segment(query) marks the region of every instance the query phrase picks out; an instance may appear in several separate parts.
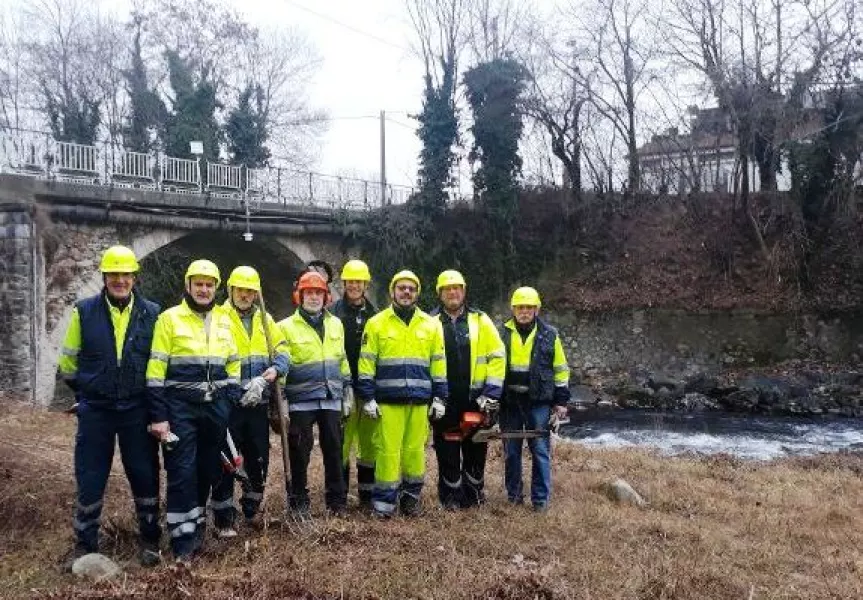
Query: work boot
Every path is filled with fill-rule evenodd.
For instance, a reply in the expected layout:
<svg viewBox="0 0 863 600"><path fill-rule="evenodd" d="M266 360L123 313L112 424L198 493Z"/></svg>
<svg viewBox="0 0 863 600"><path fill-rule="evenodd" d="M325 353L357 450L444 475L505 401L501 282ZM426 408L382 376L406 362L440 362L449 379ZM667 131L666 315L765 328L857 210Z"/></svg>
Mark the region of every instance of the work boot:
<svg viewBox="0 0 863 600"><path fill-rule="evenodd" d="M411 496L404 495L400 500L400 511L403 516L410 517L418 517L421 513L421 508L419 500Z"/></svg>
<svg viewBox="0 0 863 600"><path fill-rule="evenodd" d="M157 543L149 542L141 542L138 553L139 564L146 568L151 568L156 566L161 563L161 554Z"/></svg>
<svg viewBox="0 0 863 600"><path fill-rule="evenodd" d="M198 554L202 551L206 534L206 524L202 523L198 523L194 534L193 549L190 555Z"/></svg>

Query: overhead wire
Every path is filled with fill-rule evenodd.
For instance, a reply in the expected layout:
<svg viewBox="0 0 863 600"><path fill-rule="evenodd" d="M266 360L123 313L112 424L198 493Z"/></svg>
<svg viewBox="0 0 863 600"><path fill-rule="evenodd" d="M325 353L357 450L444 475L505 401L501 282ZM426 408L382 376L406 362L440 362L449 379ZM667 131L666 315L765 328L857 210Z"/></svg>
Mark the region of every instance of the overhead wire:
<svg viewBox="0 0 863 600"><path fill-rule="evenodd" d="M410 49L385 39L374 34L344 22L331 16L306 7L292 0L283 0L288 4L292 6L317 17L328 21L373 40L391 47L410 52Z"/></svg>

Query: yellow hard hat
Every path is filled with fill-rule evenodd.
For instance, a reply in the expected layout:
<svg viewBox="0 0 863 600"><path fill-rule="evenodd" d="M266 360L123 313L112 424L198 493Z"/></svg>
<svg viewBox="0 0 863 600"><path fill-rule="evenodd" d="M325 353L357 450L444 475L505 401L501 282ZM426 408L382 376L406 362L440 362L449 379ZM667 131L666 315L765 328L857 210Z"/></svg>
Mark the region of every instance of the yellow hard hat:
<svg viewBox="0 0 863 600"><path fill-rule="evenodd" d="M347 281L351 280L356 281L365 281L367 282L371 280L371 275L368 267L366 263L357 259L352 259L344 264L341 274L342 281Z"/></svg>
<svg viewBox="0 0 863 600"><path fill-rule="evenodd" d="M455 285L460 285L466 288L466 282L462 274L455 270L445 270L438 275L436 286L436 291L438 294L443 287Z"/></svg>
<svg viewBox="0 0 863 600"><path fill-rule="evenodd" d="M237 266L231 273L227 282L227 287L237 287L250 289L261 293L261 281L258 272L253 268L249 266Z"/></svg>
<svg viewBox="0 0 863 600"><path fill-rule="evenodd" d="M140 269L135 254L130 248L120 245L116 245L109 248L103 253L100 264L100 271L103 273L137 273Z"/></svg>
<svg viewBox="0 0 863 600"><path fill-rule="evenodd" d="M397 281L406 279L412 281L416 284L417 288L417 293L421 293L421 284L419 279L417 275L413 272L409 270L401 270L392 277L389 287L391 294L393 290Z"/></svg>
<svg viewBox="0 0 863 600"><path fill-rule="evenodd" d="M540 296L536 289L529 287L520 287L514 291L511 300L511 306L530 306L541 307L541 301Z"/></svg>
<svg viewBox="0 0 863 600"><path fill-rule="evenodd" d="M206 276L214 278L216 281L216 287L218 287L221 282L220 272L218 266L211 261L203 259L192 261L187 270L185 275L185 279L187 282L191 276Z"/></svg>

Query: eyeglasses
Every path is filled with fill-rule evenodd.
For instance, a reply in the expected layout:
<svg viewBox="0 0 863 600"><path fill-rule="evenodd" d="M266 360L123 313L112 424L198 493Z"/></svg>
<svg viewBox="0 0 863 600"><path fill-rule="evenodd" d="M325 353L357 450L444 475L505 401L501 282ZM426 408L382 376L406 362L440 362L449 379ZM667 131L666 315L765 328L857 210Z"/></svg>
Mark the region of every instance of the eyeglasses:
<svg viewBox="0 0 863 600"><path fill-rule="evenodd" d="M398 291L403 292L416 293L417 289L416 287L408 285L396 285L395 288Z"/></svg>

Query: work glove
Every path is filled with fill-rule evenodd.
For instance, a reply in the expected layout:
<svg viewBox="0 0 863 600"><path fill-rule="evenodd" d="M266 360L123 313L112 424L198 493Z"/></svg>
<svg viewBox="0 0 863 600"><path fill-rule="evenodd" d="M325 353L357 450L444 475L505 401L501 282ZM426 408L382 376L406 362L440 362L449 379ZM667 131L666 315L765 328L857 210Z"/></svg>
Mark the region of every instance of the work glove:
<svg viewBox="0 0 863 600"><path fill-rule="evenodd" d="M481 395L475 400L481 412L488 414L496 412L499 407L499 402L498 400L485 395Z"/></svg>
<svg viewBox="0 0 863 600"><path fill-rule="evenodd" d="M261 403L264 390L268 387L268 382L261 375L253 378L247 386L245 391L240 399L240 405L243 407L254 407Z"/></svg>
<svg viewBox="0 0 863 600"><path fill-rule="evenodd" d="M550 431L557 434L561 425L569 422L567 406L554 406L552 410L548 423Z"/></svg>
<svg viewBox="0 0 863 600"><path fill-rule="evenodd" d="M436 421L440 419L444 416L446 411L446 407L442 400L438 397L434 397L429 407L428 414L431 420Z"/></svg>
<svg viewBox="0 0 863 600"><path fill-rule="evenodd" d="M378 419L381 415L379 407L375 399L372 399L365 402L362 409L364 414L368 417L372 419Z"/></svg>
<svg viewBox="0 0 863 600"><path fill-rule="evenodd" d="M353 387L349 386L344 389L343 395L342 410L342 414L345 419L349 418L352 413L354 408L355 398Z"/></svg>

